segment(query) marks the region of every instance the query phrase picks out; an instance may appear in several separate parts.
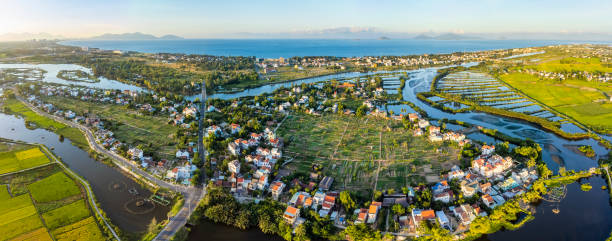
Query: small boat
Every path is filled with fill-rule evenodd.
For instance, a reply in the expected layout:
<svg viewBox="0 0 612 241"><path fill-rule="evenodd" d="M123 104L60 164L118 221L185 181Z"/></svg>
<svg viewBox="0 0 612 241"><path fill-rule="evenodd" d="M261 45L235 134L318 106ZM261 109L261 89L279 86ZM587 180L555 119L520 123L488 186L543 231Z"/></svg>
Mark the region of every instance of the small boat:
<svg viewBox="0 0 612 241"><path fill-rule="evenodd" d="M556 209L552 209L553 213L557 214L561 211L559 209L555 208Z"/></svg>

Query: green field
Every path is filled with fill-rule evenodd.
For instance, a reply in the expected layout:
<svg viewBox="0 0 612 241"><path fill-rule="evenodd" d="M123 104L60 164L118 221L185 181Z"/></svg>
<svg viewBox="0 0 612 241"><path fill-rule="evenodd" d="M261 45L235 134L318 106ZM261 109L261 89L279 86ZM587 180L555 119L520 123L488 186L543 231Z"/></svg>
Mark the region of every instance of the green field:
<svg viewBox="0 0 612 241"><path fill-rule="evenodd" d="M94 217L90 217L77 222L57 229L52 232L57 241L64 240L105 240L96 223Z"/></svg>
<svg viewBox="0 0 612 241"><path fill-rule="evenodd" d="M607 132L612 131L612 104L609 100L609 97L612 92L612 84L598 83L576 80L567 80L560 83L556 81L548 80L542 80L532 75L520 73L504 74L500 77L504 82L521 91L530 97L554 109L571 117L584 124L593 128L598 131Z"/></svg>
<svg viewBox="0 0 612 241"><path fill-rule="evenodd" d="M323 165L324 175L334 176L337 189L372 189L375 181L379 160L381 165L377 188L400 188L404 186L424 181L426 176L437 178L442 170L448 170L454 164L458 164L458 148L442 143L431 143L423 137L413 137L411 131L404 129L401 122L376 118L366 118L332 115L325 115L318 117L307 115L298 115L289 117L278 130L278 135L284 137L286 143L285 156L295 158L286 168L294 171L308 173L312 165L316 163Z"/></svg>
<svg viewBox="0 0 612 241"><path fill-rule="evenodd" d="M76 182L68 176L58 164L52 164L21 172L0 176L0 241L5 240L106 240L86 202L86 196ZM38 147L29 146L29 149L23 148L10 151L16 160L20 159L27 160L40 157L41 153ZM8 144L1 142L0 147Z"/></svg>
<svg viewBox="0 0 612 241"><path fill-rule="evenodd" d="M0 152L0 174L18 171L42 165L50 162L48 158L42 153L38 147L37 147L26 150L20 150L4 152Z"/></svg>
<svg viewBox="0 0 612 241"><path fill-rule="evenodd" d="M125 106L109 104L104 104L59 97L47 97L44 101L62 109L69 109L78 113L86 113L84 112L94 113L100 117L112 120L120 124L114 131L115 137L123 142L135 145L142 144L151 144L163 154L170 155L174 155L175 149L175 144L171 136L176 133L178 127L167 124L168 120L166 117L143 115L134 110L129 109Z"/></svg>
<svg viewBox="0 0 612 241"><path fill-rule="evenodd" d="M69 139L76 145L82 148L89 148L88 143L84 135L78 129L67 126L61 123L43 116L39 115L30 109L20 101L16 99L8 99L3 102L3 107L9 110L9 112L15 113L19 115L24 117L25 120L30 122L41 128L48 129Z"/></svg>
<svg viewBox="0 0 612 241"><path fill-rule="evenodd" d="M1 232L0 240L6 240L41 227L43 227L43 225L30 198L27 194L0 201L0 234Z"/></svg>
<svg viewBox="0 0 612 241"><path fill-rule="evenodd" d="M37 202L46 202L55 201L76 195L81 194L79 187L67 175L62 172L59 172L52 175L34 183L28 185L28 189L29 189L32 196Z"/></svg>
<svg viewBox="0 0 612 241"><path fill-rule="evenodd" d="M52 230L67 225L77 222L91 215L88 208L85 203L85 200L80 200L50 211L42 214L43 219L44 219L48 228Z"/></svg>

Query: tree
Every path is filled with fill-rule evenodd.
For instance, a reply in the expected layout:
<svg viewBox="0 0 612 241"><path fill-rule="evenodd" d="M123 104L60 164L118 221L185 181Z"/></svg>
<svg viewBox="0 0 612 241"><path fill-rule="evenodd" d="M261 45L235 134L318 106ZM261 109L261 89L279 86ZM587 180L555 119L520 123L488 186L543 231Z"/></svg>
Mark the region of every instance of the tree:
<svg viewBox="0 0 612 241"><path fill-rule="evenodd" d="M535 167L536 163L536 160L534 158L530 158L527 163L527 165L530 169L531 168Z"/></svg>
<svg viewBox="0 0 612 241"><path fill-rule="evenodd" d="M295 230L295 235L294 240L297 241L305 241L310 240L310 237L308 235L307 228L305 224L301 224L297 226Z"/></svg>
<svg viewBox="0 0 612 241"><path fill-rule="evenodd" d="M342 204L346 211L346 212L350 212L350 210L354 209L356 204L355 203L351 196L350 192L349 192L345 190L340 193L339 198L340 203Z"/></svg>
<svg viewBox="0 0 612 241"><path fill-rule="evenodd" d="M150 233L154 233L157 228L158 223L155 217L151 220L151 221L147 228L148 232Z"/></svg>
<svg viewBox="0 0 612 241"><path fill-rule="evenodd" d="M356 225L352 225L347 227L344 232L352 241L372 241L381 240L382 236L379 230L373 230L370 226L363 224L358 224Z"/></svg>
<svg viewBox="0 0 612 241"><path fill-rule="evenodd" d="M405 213L405 209L399 204L394 204L392 207L392 211L397 215L403 215Z"/></svg>
<svg viewBox="0 0 612 241"><path fill-rule="evenodd" d="M367 111L367 106L363 105L362 105L358 108L357 108L356 112L356 116L359 117L365 116L365 115Z"/></svg>
<svg viewBox="0 0 612 241"><path fill-rule="evenodd" d="M244 209L240 211L237 216L234 223L234 226L243 230L245 230L249 228L250 226L250 217L251 215L250 210L246 209Z"/></svg>

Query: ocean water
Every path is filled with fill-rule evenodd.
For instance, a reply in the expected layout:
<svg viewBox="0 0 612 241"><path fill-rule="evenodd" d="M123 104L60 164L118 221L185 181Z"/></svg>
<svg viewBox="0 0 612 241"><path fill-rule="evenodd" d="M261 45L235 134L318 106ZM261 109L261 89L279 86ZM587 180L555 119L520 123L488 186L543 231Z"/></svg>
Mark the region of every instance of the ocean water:
<svg viewBox="0 0 612 241"><path fill-rule="evenodd" d="M83 40L65 41L61 43L67 45L93 47L108 50L137 51L147 53L171 53L202 54L222 56L254 56L260 58L271 58L301 56L337 56L342 57L379 56L392 55L396 56L409 55L433 54L502 49L530 47L560 44L583 43L574 41L536 40L427 40L405 39L377 40L325 39L186 39L182 40L154 40L132 41L105 41Z"/></svg>

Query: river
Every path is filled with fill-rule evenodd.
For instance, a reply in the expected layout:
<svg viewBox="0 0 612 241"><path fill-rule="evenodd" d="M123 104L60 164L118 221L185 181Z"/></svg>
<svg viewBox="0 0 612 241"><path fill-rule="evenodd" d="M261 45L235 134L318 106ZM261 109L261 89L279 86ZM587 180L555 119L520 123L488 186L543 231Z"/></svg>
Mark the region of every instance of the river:
<svg viewBox="0 0 612 241"><path fill-rule="evenodd" d="M593 184L593 190L585 193L580 190L578 184L569 185L567 196L559 205L560 215L551 214L551 208L545 201L538 205L534 220L529 222L518 230L500 232L484 237L484 240L551 240L601 240L608 235L612 225L612 210L607 192L599 188L606 183L600 177L593 177L587 180ZM441 111L416 98L417 93L429 90L430 84L439 68L427 68L409 71L394 71L393 73L406 72L410 78L402 91L404 100L412 102L427 112L430 117L438 119L446 118L458 120L492 129L497 129L501 132L514 137L529 138L543 146L543 160L555 171L563 166L570 170L583 170L597 166L596 159L590 159L574 151L576 145L592 145L598 156L606 155L606 150L593 139L575 140L567 140L534 125L524 121L501 117L485 113L471 112L453 114ZM85 152L69 144L69 142L59 143L57 135L43 130L26 130L22 120L6 115L0 115L1 137L42 143L56 148L56 152L78 173L86 178L91 184L104 209L118 225L122 223L122 216L126 221L134 217L118 211L110 212L130 198L123 195L114 195L107 188L115 178L124 182L129 186L134 184L114 168L110 168L89 158ZM193 228L188 240L275 240L279 237L270 237L256 230L242 231L204 221L202 224ZM278 88L305 83L312 83L334 79L353 78L381 72L363 73L353 72L305 79L279 84L271 84L234 93L214 94L211 98L229 99L247 96L254 96L270 92ZM479 134L473 134L468 137L490 143L497 141L487 136ZM412 109L406 105L393 105L393 110ZM4 131L11 125L20 131ZM98 88L114 88L109 86L99 85ZM129 220L123 225L130 226ZM116 175L109 180L108 175ZM457 130L462 127L454 126ZM191 99L198 97L192 95ZM43 135L46 139L40 139Z"/></svg>
<svg viewBox="0 0 612 241"><path fill-rule="evenodd" d="M135 207L135 202L140 199L149 197L152 193L141 186L118 169L92 159L87 152L71 144L70 140L66 138L63 142L59 140L59 136L53 132L42 129L33 130L26 128L25 122L22 118L11 115L0 113L0 137L8 139L43 144L50 148L69 168L88 181L97 200L104 211L114 224L124 231L132 233L146 231L148 225L154 217L158 221L165 220L170 207L150 205L145 205L140 208ZM132 188L138 191L138 195L132 195L127 191Z"/></svg>

